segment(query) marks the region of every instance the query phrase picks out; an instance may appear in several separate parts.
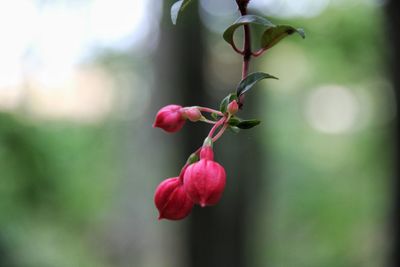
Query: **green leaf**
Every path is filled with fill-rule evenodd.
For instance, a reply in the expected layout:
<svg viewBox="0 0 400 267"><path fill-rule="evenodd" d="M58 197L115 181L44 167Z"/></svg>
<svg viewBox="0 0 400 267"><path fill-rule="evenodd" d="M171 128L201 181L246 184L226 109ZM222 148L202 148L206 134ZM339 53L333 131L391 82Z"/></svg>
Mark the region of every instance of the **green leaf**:
<svg viewBox="0 0 400 267"><path fill-rule="evenodd" d="M172 5L170 12L171 14L171 19L173 24L176 25L176 24L178 17L180 14L187 6L192 0L180 0L176 2Z"/></svg>
<svg viewBox="0 0 400 267"><path fill-rule="evenodd" d="M220 106L220 110L222 113L226 113L228 104L232 101L235 100L237 101L238 99L237 95L235 93L231 93L222 100Z"/></svg>
<svg viewBox="0 0 400 267"><path fill-rule="evenodd" d="M192 164L198 161L199 161L199 157L196 153L192 153L194 154L191 154L187 160L187 162L188 164Z"/></svg>
<svg viewBox="0 0 400 267"><path fill-rule="evenodd" d="M232 132L237 134L238 133L240 132L240 128L239 128L235 126L229 126L228 129L232 131Z"/></svg>
<svg viewBox="0 0 400 267"><path fill-rule="evenodd" d="M266 19L262 17L254 15L247 15L239 17L231 26L230 26L224 31L223 36L224 40L233 46L235 45L233 39L235 30L243 25L249 24L260 25L269 28L274 27L276 26Z"/></svg>
<svg viewBox="0 0 400 267"><path fill-rule="evenodd" d="M234 127L237 127L241 129L250 129L260 124L262 122L259 120L254 119L250 120L243 120L238 124Z"/></svg>
<svg viewBox="0 0 400 267"><path fill-rule="evenodd" d="M260 72L256 72L250 74L244 79L240 82L237 88L237 96L239 97L248 91L258 82L263 79L270 78L275 79L279 79L269 74Z"/></svg>
<svg viewBox="0 0 400 267"><path fill-rule="evenodd" d="M261 40L261 47L265 50L266 50L272 47L278 43L284 38L294 33L298 33L304 40L305 36L305 33L303 29L297 29L291 26L285 25L277 25L279 26L272 27L266 30L263 34Z"/></svg>
<svg viewBox="0 0 400 267"><path fill-rule="evenodd" d="M231 118L230 119L228 123L229 123L230 128L238 128L235 130L242 129L249 129L254 127L261 123L261 121L259 120L254 119L250 120L245 120L241 119L238 117L235 116Z"/></svg>
<svg viewBox="0 0 400 267"><path fill-rule="evenodd" d="M229 125L231 126L235 126L239 124L242 120L240 118L233 116L233 118L232 116L228 122Z"/></svg>

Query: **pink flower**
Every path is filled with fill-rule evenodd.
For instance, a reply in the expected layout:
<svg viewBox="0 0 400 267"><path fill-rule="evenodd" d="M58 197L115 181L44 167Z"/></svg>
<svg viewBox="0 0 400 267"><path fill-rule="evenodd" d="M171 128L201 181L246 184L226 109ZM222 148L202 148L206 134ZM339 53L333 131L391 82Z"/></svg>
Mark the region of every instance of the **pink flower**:
<svg viewBox="0 0 400 267"><path fill-rule="evenodd" d="M188 196L183 188L182 183L178 176L173 178L169 178L160 183L156 189L154 197L154 201L156 206L159 211L159 219L179 220L184 218L189 215L192 209L194 204Z"/></svg>
<svg viewBox="0 0 400 267"><path fill-rule="evenodd" d="M204 146L200 153L200 160L187 168L184 174L184 182L183 186L186 192L193 202L202 206L202 207L214 205L219 201L223 193L226 181L226 174L224 168L219 164L213 160L213 152L211 146Z"/></svg>
<svg viewBox="0 0 400 267"><path fill-rule="evenodd" d="M186 121L182 113L183 109L182 106L176 105L167 105L159 110L156 116L155 121L153 125L153 127L157 127L162 129L167 132L172 133L179 131L182 128Z"/></svg>

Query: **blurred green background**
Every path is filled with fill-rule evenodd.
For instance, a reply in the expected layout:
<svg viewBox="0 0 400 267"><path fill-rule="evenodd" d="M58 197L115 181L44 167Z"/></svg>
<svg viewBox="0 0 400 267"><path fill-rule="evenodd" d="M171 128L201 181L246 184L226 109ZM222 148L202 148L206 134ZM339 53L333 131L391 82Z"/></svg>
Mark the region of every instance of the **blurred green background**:
<svg viewBox="0 0 400 267"><path fill-rule="evenodd" d="M160 70L174 68L174 63L163 60L170 44L159 41L175 29L169 23L169 3L156 0L97 0L53 1L16 0L0 2L0 180L0 267L103 267L157 267L188 266L188 247L187 226L191 219L180 222L157 221L157 212L152 201L154 188L163 179L177 175L186 157L180 153L182 133L167 135L151 127L155 112L164 105L182 100L159 81ZM381 267L387 260L389 247L388 228L392 197L391 182L393 170L391 125L396 115L394 90L387 73L384 1L374 0L347 1L343 0L252 0L249 11L265 15L275 22L304 27L307 37L304 41L296 36L286 39L263 57L253 61L252 69L278 75L279 81L263 81L246 104L258 108L248 116L260 118L264 123L252 130L257 136L244 132L236 135L227 132L227 138L240 145L242 139L255 138L263 157L258 179L269 181L261 188L257 204L251 211L251 229L247 231L245 251L250 255L243 266L312 267ZM233 1L203 0L187 8L199 15L203 26L205 83L209 95L218 98L227 94L240 79L240 59L221 38L223 30L239 16ZM217 145L216 160L225 163L230 161L222 143ZM229 168L227 183L235 184L229 178L237 169ZM188 38L184 41L189 46L197 40ZM183 17L181 22L190 25L191 20ZM252 155L242 155L250 161ZM253 179L243 176L234 179Z"/></svg>

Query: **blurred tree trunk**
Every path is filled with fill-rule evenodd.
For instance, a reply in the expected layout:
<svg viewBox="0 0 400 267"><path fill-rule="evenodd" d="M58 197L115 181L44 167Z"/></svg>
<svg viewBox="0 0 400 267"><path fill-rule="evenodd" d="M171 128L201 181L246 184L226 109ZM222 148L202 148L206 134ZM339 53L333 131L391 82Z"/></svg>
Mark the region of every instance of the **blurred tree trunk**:
<svg viewBox="0 0 400 267"><path fill-rule="evenodd" d="M254 220L254 208L261 179L259 138L256 131L252 131L233 136L228 134L215 146L216 160L223 164L227 172L227 187L222 200L217 206L202 209L197 206L187 220L186 244L187 254L187 262L182 265L186 267L219 267L223 266L236 267L248 266L251 249L248 245L250 229ZM205 32L201 24L196 1L187 7L177 26L172 26L169 17L169 8L174 1L164 1L164 17L161 27L161 39L159 73L163 73L159 78L158 84L165 84L163 90L167 90L170 99L184 105L218 106L218 99L210 99L205 86ZM179 143L176 147L181 149L182 162L201 145L210 128L205 125L188 124L179 135ZM256 101L250 97L246 100L253 104L245 107L246 111L254 113ZM233 87L240 78L241 65L237 66L238 79L232 82Z"/></svg>
<svg viewBox="0 0 400 267"><path fill-rule="evenodd" d="M389 58L394 89L396 98L397 108L399 107L400 73L400 33L399 29L400 23L400 1L396 0L388 0L386 9L387 13L387 35L389 38ZM393 125L393 137L394 147L393 153L394 179L393 183L394 193L394 207L392 211L391 233L392 243L392 247L389 262L389 266L392 267L400 266L400 181L398 165L399 164L398 149L398 113L396 119Z"/></svg>
<svg viewBox="0 0 400 267"><path fill-rule="evenodd" d="M3 245L3 241L0 235L0 266L8 267L12 267L16 266L11 258L11 251L9 251L9 248ZM1 235L1 231L0 233Z"/></svg>

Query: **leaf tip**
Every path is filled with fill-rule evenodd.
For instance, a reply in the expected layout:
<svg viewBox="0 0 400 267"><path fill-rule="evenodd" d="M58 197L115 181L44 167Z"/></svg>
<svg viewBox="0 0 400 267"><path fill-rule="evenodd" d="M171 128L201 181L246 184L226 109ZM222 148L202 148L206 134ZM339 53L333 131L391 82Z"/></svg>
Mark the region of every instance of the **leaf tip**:
<svg viewBox="0 0 400 267"><path fill-rule="evenodd" d="M303 28L298 28L297 31L300 36L304 39L306 38L305 32Z"/></svg>

